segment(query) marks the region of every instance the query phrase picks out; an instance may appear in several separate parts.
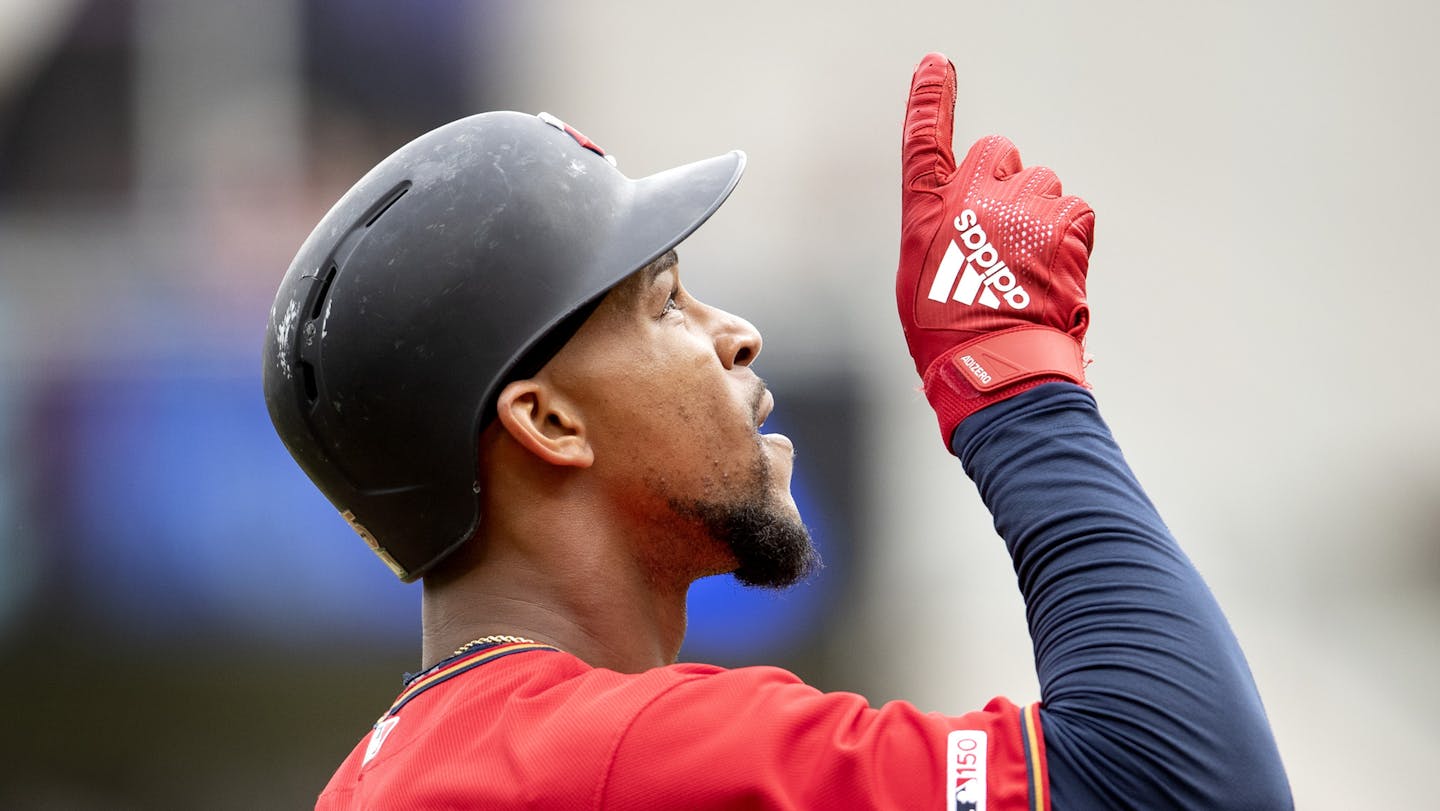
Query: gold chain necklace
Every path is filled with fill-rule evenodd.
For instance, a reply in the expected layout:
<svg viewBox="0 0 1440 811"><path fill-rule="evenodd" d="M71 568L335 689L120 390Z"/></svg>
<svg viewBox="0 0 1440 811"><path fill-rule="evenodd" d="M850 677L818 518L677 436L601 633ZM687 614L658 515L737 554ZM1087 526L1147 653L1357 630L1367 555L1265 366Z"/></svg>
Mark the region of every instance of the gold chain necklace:
<svg viewBox="0 0 1440 811"><path fill-rule="evenodd" d="M452 653L451 657L457 656L477 646L490 644L509 643L518 643L539 644L534 640L526 638L508 635L492 635L472 640L460 646Z"/></svg>

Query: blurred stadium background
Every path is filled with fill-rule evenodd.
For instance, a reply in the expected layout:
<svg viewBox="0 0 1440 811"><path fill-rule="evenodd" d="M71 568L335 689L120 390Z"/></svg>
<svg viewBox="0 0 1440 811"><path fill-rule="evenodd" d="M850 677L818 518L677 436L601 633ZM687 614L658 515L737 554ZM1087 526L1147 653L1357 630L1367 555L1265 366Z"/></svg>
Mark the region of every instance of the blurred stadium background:
<svg viewBox="0 0 1440 811"><path fill-rule="evenodd" d="M259 344L272 294L295 249L330 204L374 161L434 125L484 109L550 110L606 146L633 177L741 146L752 165L733 200L680 251L696 294L750 317L767 337L758 367L777 393L776 421L801 447L796 489L831 564L818 581L782 597L755 597L718 580L698 586L686 658L787 665L817 685L958 714L997 694L1037 698L1021 604L1002 548L963 474L938 441L892 313L899 127L911 67L926 50L946 50L962 70L956 141L1002 131L1099 211L1092 284L1094 388L1134 467L1223 602L1256 672L1302 809L1420 807L1432 798L1422 779L1440 753L1440 421L1433 244L1437 236L1437 5L1415 2L1024 3L500 2L341 0L0 0L0 686L11 697L0 737L0 808L302 808L418 663L418 589L396 584L294 467L270 429L259 391Z"/></svg>

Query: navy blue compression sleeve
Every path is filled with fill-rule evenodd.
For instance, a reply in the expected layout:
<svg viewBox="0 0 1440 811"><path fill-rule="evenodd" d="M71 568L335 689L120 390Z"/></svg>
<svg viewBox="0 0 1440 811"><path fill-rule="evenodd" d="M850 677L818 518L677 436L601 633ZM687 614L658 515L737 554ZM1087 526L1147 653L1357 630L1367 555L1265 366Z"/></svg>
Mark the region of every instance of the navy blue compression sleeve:
<svg viewBox="0 0 1440 811"><path fill-rule="evenodd" d="M1208 587L1182 552L1133 475L1087 390L1064 382L1039 386L968 417L952 436L952 448L976 484L1013 559L1026 604L1043 701L1042 720L1053 809L1292 809L1289 785L1265 714L1242 652Z"/></svg>

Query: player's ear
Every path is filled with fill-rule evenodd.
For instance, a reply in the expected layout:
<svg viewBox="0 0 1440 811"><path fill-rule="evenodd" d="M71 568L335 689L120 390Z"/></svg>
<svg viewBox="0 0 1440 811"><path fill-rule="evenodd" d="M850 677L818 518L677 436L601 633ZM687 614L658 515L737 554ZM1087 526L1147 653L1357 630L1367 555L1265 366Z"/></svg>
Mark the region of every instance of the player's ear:
<svg viewBox="0 0 1440 811"><path fill-rule="evenodd" d="M497 402L498 418L504 430L524 448L546 463L559 466L588 467L593 463L594 453L586 437L583 423L577 409L551 387L533 378L510 382L501 392Z"/></svg>

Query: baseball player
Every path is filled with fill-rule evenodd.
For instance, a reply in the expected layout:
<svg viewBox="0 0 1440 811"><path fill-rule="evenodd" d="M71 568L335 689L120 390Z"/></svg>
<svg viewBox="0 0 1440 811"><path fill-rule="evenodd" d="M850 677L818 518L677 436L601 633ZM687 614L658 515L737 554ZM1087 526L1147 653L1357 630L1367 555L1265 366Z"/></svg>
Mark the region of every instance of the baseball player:
<svg viewBox="0 0 1440 811"><path fill-rule="evenodd" d="M904 701L873 708L859 695L821 693L783 670L679 664L687 588L696 578L730 571L743 582L776 588L802 579L817 560L789 490L793 446L762 428L774 400L751 368L762 342L752 325L691 296L673 249L723 204L746 162L738 151L632 181L593 142L556 118L508 112L471 116L424 135L380 163L338 202L302 247L278 291L265 347L265 394L274 424L299 464L397 577L423 581L423 666L341 765L319 798L318 808L759 809L1272 809L1292 806L1285 775L1247 664L1216 603L1131 474L1085 386L1086 279L1094 213L1046 168L1024 166L1009 140L985 137L956 162L951 147L956 73L944 56L929 54L915 72L903 129L901 250L896 290L900 322L944 441L976 484L1012 557L1026 603L1043 701L1021 706L1001 698L958 718L923 712Z"/></svg>

